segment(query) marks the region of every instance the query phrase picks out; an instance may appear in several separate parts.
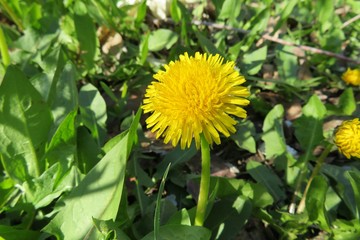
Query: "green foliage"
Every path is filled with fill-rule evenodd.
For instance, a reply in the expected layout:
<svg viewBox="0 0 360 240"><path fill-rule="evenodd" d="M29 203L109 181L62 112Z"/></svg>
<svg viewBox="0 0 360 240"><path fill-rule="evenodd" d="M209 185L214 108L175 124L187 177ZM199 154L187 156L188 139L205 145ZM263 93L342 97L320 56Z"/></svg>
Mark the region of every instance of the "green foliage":
<svg viewBox="0 0 360 240"><path fill-rule="evenodd" d="M1 103L1 115L0 119L1 129L1 148L3 165L12 179L17 182L20 183L34 177L38 177L44 167L44 162L41 162L39 155L44 151L44 143L51 125L52 119L49 108L40 95L27 79L25 75L20 70L13 66L9 66L0 87Z"/></svg>
<svg viewBox="0 0 360 240"><path fill-rule="evenodd" d="M357 159L346 159L333 147L316 175L312 176L324 147L333 143L333 134L338 124L343 120L359 117L359 87L344 84L340 77L347 68L358 68L360 21L353 21L360 13L359 1L295 1L241 1L233 0L189 1L171 0L167 6L166 19L159 18L161 9L151 7L151 1L140 0L131 5L124 1L78 0L57 1L0 0L1 21L0 46L0 223L0 239L155 239L188 239L232 239L256 236L260 239L360 239L360 165ZM192 55L197 51L220 55L235 62L251 93L247 120L236 119L236 132L211 148L212 171L205 223L203 227L193 226L199 187L200 155L194 144L184 150L164 144L147 130L140 108L145 89L156 72L185 52ZM302 212L297 208L302 200L305 204ZM330 56L324 49L334 53ZM337 58L334 54L347 57Z"/></svg>
<svg viewBox="0 0 360 240"><path fill-rule="evenodd" d="M267 115L264 121L263 128L263 134L262 138L265 144L265 151L267 158L271 158L275 156L280 156L286 152L286 148L285 139L283 131L283 123L284 109L282 105L276 105Z"/></svg>
<svg viewBox="0 0 360 240"><path fill-rule="evenodd" d="M299 142L302 148L305 152L304 161L308 161L315 147L319 145L323 139L323 128L322 130L323 123L323 119L326 113L326 109L321 102L318 97L314 95L310 98L308 102L303 108L302 112L302 116L295 121L295 135Z"/></svg>

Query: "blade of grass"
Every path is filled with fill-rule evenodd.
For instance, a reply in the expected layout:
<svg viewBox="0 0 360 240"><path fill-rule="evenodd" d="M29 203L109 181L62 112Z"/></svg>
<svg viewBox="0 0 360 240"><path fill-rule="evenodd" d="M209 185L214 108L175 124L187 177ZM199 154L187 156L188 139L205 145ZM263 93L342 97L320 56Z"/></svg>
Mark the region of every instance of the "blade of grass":
<svg viewBox="0 0 360 240"><path fill-rule="evenodd" d="M161 197L164 189L166 177L167 177L171 164L170 162L162 178L156 202L156 205L154 217L154 240L157 240L159 235L160 221L161 200Z"/></svg>
<svg viewBox="0 0 360 240"><path fill-rule="evenodd" d="M0 0L0 4L6 13L10 16L11 20L13 20L15 24L16 24L20 31L24 31L22 30L24 29L21 21L18 17L13 11L10 7L5 0Z"/></svg>

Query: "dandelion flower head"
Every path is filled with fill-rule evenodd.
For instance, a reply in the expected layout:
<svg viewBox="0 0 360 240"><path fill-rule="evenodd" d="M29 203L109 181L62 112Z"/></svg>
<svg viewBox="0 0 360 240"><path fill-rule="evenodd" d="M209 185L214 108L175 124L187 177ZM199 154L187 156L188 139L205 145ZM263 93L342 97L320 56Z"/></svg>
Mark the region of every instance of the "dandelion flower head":
<svg viewBox="0 0 360 240"><path fill-rule="evenodd" d="M335 137L334 141L338 148L338 150L348 158L355 157L360 158L360 123L359 118L356 118L352 120L345 121L338 127L335 133Z"/></svg>
<svg viewBox="0 0 360 240"><path fill-rule="evenodd" d="M351 69L349 67L345 73L343 73L342 78L347 84L351 84L355 86L360 86L360 69L355 69L353 70Z"/></svg>
<svg viewBox="0 0 360 240"><path fill-rule="evenodd" d="M152 132L156 133L156 138L163 137L165 143L171 142L174 147L179 143L182 149L190 146L194 138L198 149L200 145L200 134L203 134L209 144L215 143L220 144L220 132L227 137L237 129L233 126L238 122L229 115L236 116L243 119L247 116L246 112L242 107L249 104L249 100L245 99L250 95L248 89L242 85L246 80L235 69L235 64L232 60L223 64L223 58L217 54L213 55L201 54L198 52L193 56L189 57L188 53L179 56L179 60L170 62L169 64L164 66L165 71L161 70L153 76L155 80L148 87L145 94L143 109L145 113L151 113L146 122L147 126Z"/></svg>

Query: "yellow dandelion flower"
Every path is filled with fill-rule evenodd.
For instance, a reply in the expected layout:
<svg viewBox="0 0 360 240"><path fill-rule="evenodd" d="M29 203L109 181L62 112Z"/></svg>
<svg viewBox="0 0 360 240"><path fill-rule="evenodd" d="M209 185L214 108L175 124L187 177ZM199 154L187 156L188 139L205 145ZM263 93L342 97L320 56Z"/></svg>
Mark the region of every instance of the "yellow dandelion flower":
<svg viewBox="0 0 360 240"><path fill-rule="evenodd" d="M215 143L220 145L220 139L219 132L227 137L236 131L234 126L237 122L229 115L233 115L242 118L246 117L246 111L241 107L249 104L249 100L244 99L249 96L249 92L247 88L240 85L246 81L235 69L235 64L232 60L223 64L223 58L217 54L213 55L201 54L197 52L194 57L189 57L188 53L181 54L178 60L170 63L164 66L165 71L160 71L154 75L154 80L147 88L143 102L143 107L145 113L152 113L146 120L147 127L156 134L156 138L163 137L165 143L171 142L174 147L180 142L181 149L190 146L194 137L197 148L200 146L200 134L202 133L209 144Z"/></svg>
<svg viewBox="0 0 360 240"><path fill-rule="evenodd" d="M345 73L343 73L342 78L347 84L351 84L355 86L360 86L360 69L355 69L353 70L351 69L349 67Z"/></svg>
<svg viewBox="0 0 360 240"><path fill-rule="evenodd" d="M335 133L335 137L334 141L337 146L339 151L347 157L348 159L353 156L354 157L360 158L360 123L359 118L356 118L352 120L345 121L338 127Z"/></svg>

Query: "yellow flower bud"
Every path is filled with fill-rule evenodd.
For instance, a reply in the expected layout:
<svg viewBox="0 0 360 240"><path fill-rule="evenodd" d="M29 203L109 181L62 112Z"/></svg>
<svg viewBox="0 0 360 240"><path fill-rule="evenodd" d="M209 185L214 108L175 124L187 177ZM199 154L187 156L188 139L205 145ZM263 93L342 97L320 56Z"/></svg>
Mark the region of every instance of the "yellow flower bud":
<svg viewBox="0 0 360 240"><path fill-rule="evenodd" d="M345 121L338 127L335 133L335 137L334 141L337 146L339 151L349 159L349 158L354 157L360 158L360 123L359 118L356 118L352 120Z"/></svg>
<svg viewBox="0 0 360 240"><path fill-rule="evenodd" d="M352 70L353 69L348 68L346 72L342 75L342 78L347 84L351 84L355 86L360 86L360 69L356 69Z"/></svg>

